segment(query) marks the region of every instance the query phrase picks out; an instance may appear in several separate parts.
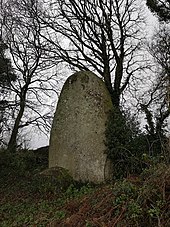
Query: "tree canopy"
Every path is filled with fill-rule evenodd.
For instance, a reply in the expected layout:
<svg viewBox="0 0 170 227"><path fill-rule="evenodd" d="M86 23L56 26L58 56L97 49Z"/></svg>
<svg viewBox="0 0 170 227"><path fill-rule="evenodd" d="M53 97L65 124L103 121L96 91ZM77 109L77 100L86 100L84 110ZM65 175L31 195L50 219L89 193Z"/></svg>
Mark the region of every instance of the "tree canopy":
<svg viewBox="0 0 170 227"><path fill-rule="evenodd" d="M136 0L95 1L87 0L59 0L55 2L49 0L46 7L50 10L42 12L40 21L46 26L48 31L47 36L43 34L41 35L45 38L53 45L53 50L56 60L66 62L72 70L90 70L95 72L103 78L111 95L113 103L116 107L120 105L121 96L128 87L135 73L143 67L141 63L140 53L142 38L142 29L144 24L144 20L142 12L142 8Z"/></svg>

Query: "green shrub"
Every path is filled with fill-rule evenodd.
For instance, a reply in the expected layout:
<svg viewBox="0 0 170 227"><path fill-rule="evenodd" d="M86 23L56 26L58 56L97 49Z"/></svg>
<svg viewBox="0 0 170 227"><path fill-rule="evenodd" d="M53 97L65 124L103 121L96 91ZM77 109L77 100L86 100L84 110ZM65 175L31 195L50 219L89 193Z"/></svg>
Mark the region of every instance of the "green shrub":
<svg viewBox="0 0 170 227"><path fill-rule="evenodd" d="M32 151L24 150L19 151L15 153L10 153L8 150L2 149L0 151L0 167L1 165L0 174L3 175L16 174L20 176L21 175L27 174L29 172L34 171L34 170L36 167L36 158L33 152Z"/></svg>
<svg viewBox="0 0 170 227"><path fill-rule="evenodd" d="M169 154L166 148L167 139L164 135L160 139L160 135L149 135L141 132L139 128L139 124L134 116L133 118L128 112L121 111L119 108L114 108L114 111L111 112L107 122L105 134L106 134L106 139L105 143L107 148L106 149L106 153L108 157L112 160L114 173L113 172L114 177L119 178L125 177L129 174L137 174L141 173L144 169L161 162L166 162L168 165L169 159Z"/></svg>
<svg viewBox="0 0 170 227"><path fill-rule="evenodd" d="M6 150L4 149L0 149L0 163L1 169L0 170L4 170L3 169L10 166L11 162L13 159L13 154L12 154Z"/></svg>
<svg viewBox="0 0 170 227"><path fill-rule="evenodd" d="M145 139L144 135L140 132L138 122L127 113L126 114L118 109L115 108L113 112L110 113L110 116L108 120L105 135L106 133L106 139L105 143L107 148L106 151L107 156L112 160L113 164L113 169L115 169L114 176L118 178L126 176L129 173L139 173L141 172L143 167L142 156L145 150Z"/></svg>

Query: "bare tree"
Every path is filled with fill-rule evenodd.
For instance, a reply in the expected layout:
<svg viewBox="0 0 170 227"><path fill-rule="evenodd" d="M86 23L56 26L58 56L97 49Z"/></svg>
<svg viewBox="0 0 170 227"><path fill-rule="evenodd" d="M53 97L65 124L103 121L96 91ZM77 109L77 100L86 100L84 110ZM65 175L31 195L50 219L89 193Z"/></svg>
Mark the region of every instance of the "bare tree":
<svg viewBox="0 0 170 227"><path fill-rule="evenodd" d="M17 82L11 84L10 88L12 92L11 97L14 107L14 121L10 138L8 145L8 149L11 151L16 149L17 141L17 136L20 128L33 124L41 129L49 130L50 126L49 120L51 115L51 110L44 108L49 107L47 100L50 96L55 95L56 76L52 74L52 64L48 54L48 44L40 37L41 29L40 25L36 21L32 12L38 12L38 8L42 6L36 1L28 0L30 1L22 0L24 1L16 0L9 1L5 1L2 10L4 21L3 29L4 33L4 38L9 48L15 72L17 75Z"/></svg>
<svg viewBox="0 0 170 227"><path fill-rule="evenodd" d="M52 1L45 2L46 9L47 7L49 11L43 11L41 17L37 18L39 22L47 26L47 30L48 36L41 33L42 37L44 38L54 46L55 57L58 61L67 63L72 70L90 70L95 72L103 78L111 95L113 104L119 108L121 95L129 85L132 78L135 73L144 67L141 63L143 60L140 55L141 43L144 36L143 30L144 20L142 12L142 8L137 0L87 0L62 0Z"/></svg>
<svg viewBox="0 0 170 227"><path fill-rule="evenodd" d="M147 99L141 105L142 110L145 114L147 122L146 128L149 136L150 136L150 141L153 145L155 143L159 152L163 149L165 149L166 133L167 126L168 122L168 119L170 115L170 98L169 100L170 92L170 53L170 31L168 25L161 25L159 29L155 33L152 38L152 40L148 47L149 52L152 56L156 66L155 67L156 72L155 73L155 79L152 86L147 94Z"/></svg>
<svg viewBox="0 0 170 227"><path fill-rule="evenodd" d="M165 100L169 110L170 112L170 27L167 25L161 25L158 31L156 31L155 36L154 34L153 39L149 49L152 55L157 63L160 67L160 71L161 71L160 75L158 76L158 80L161 80L162 87L164 88L165 94Z"/></svg>
<svg viewBox="0 0 170 227"><path fill-rule="evenodd" d="M170 1L168 0L147 0L146 3L149 8L151 12L157 15L160 23L160 28L153 37L154 39L150 47L150 51L158 65L160 70L158 72L158 80L159 82L157 83L158 87L162 87L162 89L158 89L159 91L161 90L162 97L164 98L159 100L159 104L161 101L161 107L163 108L158 108L159 110L159 117L156 118L156 128L160 130L166 125L165 123L168 118L170 115L170 60L169 62L170 56L170 52L169 48L170 44L170 37L169 32L170 32L168 23L170 22ZM169 142L168 143L167 148L167 152L169 149L169 155L170 153ZM145 109L148 110L149 105L147 105ZM168 158L170 161L170 154ZM154 96L155 95L152 95L152 100ZM170 138L169 136L169 140L170 142Z"/></svg>

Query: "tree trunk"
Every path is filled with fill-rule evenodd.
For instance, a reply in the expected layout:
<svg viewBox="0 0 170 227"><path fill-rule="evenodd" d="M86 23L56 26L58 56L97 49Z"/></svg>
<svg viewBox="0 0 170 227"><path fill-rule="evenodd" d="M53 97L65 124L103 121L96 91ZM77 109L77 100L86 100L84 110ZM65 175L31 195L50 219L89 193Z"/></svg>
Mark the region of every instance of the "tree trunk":
<svg viewBox="0 0 170 227"><path fill-rule="evenodd" d="M104 75L103 73L103 75L105 84L111 96L112 102L114 106L113 90L112 85L110 72L109 68L109 64L107 63L105 63Z"/></svg>
<svg viewBox="0 0 170 227"><path fill-rule="evenodd" d="M113 96L112 94L113 98L112 96L113 104L114 106L118 107L120 106L120 102L121 88L121 83L123 75L123 64L122 60L119 60L119 62L117 62L116 70L115 74L115 78L113 90Z"/></svg>

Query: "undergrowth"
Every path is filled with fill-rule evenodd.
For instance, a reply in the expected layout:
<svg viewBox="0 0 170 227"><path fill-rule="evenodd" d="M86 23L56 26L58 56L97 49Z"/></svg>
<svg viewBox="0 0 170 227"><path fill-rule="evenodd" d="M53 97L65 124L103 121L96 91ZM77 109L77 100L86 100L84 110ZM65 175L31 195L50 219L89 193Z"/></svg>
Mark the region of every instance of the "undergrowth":
<svg viewBox="0 0 170 227"><path fill-rule="evenodd" d="M150 227L167 227L170 223L170 166L162 163L158 164L152 164L139 175L128 175L128 177L114 181L109 184L96 186L89 184L81 184L74 181L62 168L46 170L46 165L36 163L36 159L33 153L25 153L21 152L15 155L4 150L0 152L0 163L1 167L0 172L0 226L4 227L35 226L37 227L42 226L52 227L67 226L86 226L96 227L104 226L111 227L115 226L124 227L141 227L145 226Z"/></svg>

